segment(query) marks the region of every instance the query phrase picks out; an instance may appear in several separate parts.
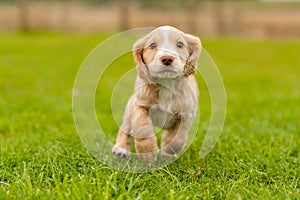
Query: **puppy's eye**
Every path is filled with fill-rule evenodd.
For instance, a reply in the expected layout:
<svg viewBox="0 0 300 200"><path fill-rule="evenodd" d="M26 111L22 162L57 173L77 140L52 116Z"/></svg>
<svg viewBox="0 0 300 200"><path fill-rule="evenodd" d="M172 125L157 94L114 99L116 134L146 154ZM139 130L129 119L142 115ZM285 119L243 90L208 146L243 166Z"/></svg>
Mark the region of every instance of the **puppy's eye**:
<svg viewBox="0 0 300 200"><path fill-rule="evenodd" d="M184 46L183 42L178 42L177 45L178 48L182 48Z"/></svg>
<svg viewBox="0 0 300 200"><path fill-rule="evenodd" d="M151 43L150 46L151 49L153 49L157 47L156 43Z"/></svg>

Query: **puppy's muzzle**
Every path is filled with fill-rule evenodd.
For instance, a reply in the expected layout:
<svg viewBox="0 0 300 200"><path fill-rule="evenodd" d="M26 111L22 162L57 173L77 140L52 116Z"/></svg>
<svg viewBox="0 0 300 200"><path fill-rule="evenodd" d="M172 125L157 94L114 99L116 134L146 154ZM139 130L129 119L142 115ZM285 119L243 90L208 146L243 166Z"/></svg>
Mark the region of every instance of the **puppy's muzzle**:
<svg viewBox="0 0 300 200"><path fill-rule="evenodd" d="M166 55L167 56L162 56L160 59L161 63L166 66L170 66L174 61L176 59L172 56Z"/></svg>

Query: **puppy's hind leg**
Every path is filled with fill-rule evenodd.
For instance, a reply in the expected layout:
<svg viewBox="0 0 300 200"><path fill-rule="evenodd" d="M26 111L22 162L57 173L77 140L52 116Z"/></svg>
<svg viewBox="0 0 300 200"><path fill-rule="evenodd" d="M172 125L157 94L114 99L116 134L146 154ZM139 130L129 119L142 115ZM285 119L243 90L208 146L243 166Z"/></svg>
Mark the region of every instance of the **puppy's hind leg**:
<svg viewBox="0 0 300 200"><path fill-rule="evenodd" d="M178 128L174 128L176 129L165 131L162 137L161 146L161 155L168 156L174 156L176 157L179 152L183 149L185 141L185 138L179 138L178 135Z"/></svg>
<svg viewBox="0 0 300 200"><path fill-rule="evenodd" d="M188 119L178 123L174 128L175 129L168 130L164 133L162 137L161 148L161 153L162 155L173 156L177 156L184 148L186 144L188 136L188 133L192 120Z"/></svg>

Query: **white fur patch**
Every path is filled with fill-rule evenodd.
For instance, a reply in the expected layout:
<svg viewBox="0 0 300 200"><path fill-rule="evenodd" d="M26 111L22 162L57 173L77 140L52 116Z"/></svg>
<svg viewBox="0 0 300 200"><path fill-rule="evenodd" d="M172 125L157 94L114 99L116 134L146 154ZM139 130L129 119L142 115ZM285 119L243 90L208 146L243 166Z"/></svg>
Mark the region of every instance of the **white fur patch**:
<svg viewBox="0 0 300 200"><path fill-rule="evenodd" d="M168 112L173 113L173 108L178 106L178 101L177 101L175 84L173 80L162 80L165 82L160 85L164 86L160 88L159 91L159 97L158 101L161 106L164 110Z"/></svg>

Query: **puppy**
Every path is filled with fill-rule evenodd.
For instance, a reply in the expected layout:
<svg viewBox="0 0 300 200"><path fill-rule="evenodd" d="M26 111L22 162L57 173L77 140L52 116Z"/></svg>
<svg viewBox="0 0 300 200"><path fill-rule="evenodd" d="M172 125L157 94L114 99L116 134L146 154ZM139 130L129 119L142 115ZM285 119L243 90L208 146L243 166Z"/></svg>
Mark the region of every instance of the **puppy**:
<svg viewBox="0 0 300 200"><path fill-rule="evenodd" d="M147 35L136 42L133 47L133 55L138 73L136 80L134 93L129 100L126 106L123 122L118 132L116 143L111 151L116 156L122 158L128 158L130 155L130 146L132 138L134 139L135 149L140 158L147 163L151 163L155 161L159 152L157 140L152 126L158 126L164 130L161 143L161 154L164 155L176 156L185 146L188 136L188 132L193 120L196 115L198 103L198 89L196 81L193 75L196 71L198 61L201 50L201 43L199 38L185 33L171 26L163 26L155 29Z"/></svg>

